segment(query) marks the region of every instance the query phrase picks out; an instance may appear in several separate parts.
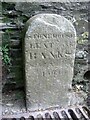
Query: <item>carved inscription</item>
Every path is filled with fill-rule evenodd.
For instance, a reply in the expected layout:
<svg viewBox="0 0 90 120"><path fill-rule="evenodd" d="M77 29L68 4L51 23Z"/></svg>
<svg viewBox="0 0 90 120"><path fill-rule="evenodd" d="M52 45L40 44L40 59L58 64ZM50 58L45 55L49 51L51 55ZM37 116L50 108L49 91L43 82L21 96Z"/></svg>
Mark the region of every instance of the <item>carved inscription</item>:
<svg viewBox="0 0 90 120"><path fill-rule="evenodd" d="M55 77L60 75L61 74L61 70L58 68L59 69L54 70L56 69L50 70L46 70L48 71L43 70L41 73L41 76L44 77L49 77L47 76L51 77Z"/></svg>
<svg viewBox="0 0 90 120"><path fill-rule="evenodd" d="M30 43L29 46L30 49L34 49L47 48L53 48L54 43L49 42L47 43Z"/></svg>
<svg viewBox="0 0 90 120"><path fill-rule="evenodd" d="M29 45L29 56L30 60L40 59L44 60L45 59L51 59L49 58L54 59L60 59L61 57L65 57L65 54L71 54L71 49L69 49L69 45L70 41L69 44L67 41L66 44L62 44L64 43L62 41L61 47L59 41L53 42L54 41L49 41L35 42L37 41L31 42L30 40ZM65 48L65 45L68 46L66 49L62 49ZM62 53L66 53L64 54L62 56Z"/></svg>
<svg viewBox="0 0 90 120"><path fill-rule="evenodd" d="M29 56L30 60L40 59L41 57L42 61L44 59L51 59L49 58L55 59L55 58L57 59L63 57L62 54L63 51L60 50L63 50L59 48L63 46L64 48L65 46L64 47L62 43L62 46L58 46L58 45L60 41L63 37L71 37L69 38L73 37L73 34L72 34L68 32L69 33L61 34L36 34L27 36L27 37L31 42L33 38L34 40L39 39L42 41L40 42L32 42L34 43L30 42L29 44L29 48L31 52L30 52ZM52 39L51 42L49 42L43 40L45 39L49 39L49 41L50 41L51 37L53 40L55 37L56 41L57 42L52 42ZM71 51L66 51L67 53L71 53ZM56 48L58 49L53 49ZM43 48L43 53L42 51ZM39 49L39 53L38 51ZM69 43L70 45L70 42ZM68 47L68 44L67 45Z"/></svg>
<svg viewBox="0 0 90 120"><path fill-rule="evenodd" d="M52 39L56 38L58 39L59 38L70 38L74 37L72 33L67 32L63 34L62 33L60 34L40 34L28 35L27 38L38 39L51 39L54 38Z"/></svg>
<svg viewBox="0 0 90 120"><path fill-rule="evenodd" d="M43 59L52 58L53 59L57 58L61 58L62 57L62 53L61 55L60 51L54 52L51 51L46 53L45 52L37 53L33 52L35 53L31 53L30 51L30 59L38 59L39 57Z"/></svg>

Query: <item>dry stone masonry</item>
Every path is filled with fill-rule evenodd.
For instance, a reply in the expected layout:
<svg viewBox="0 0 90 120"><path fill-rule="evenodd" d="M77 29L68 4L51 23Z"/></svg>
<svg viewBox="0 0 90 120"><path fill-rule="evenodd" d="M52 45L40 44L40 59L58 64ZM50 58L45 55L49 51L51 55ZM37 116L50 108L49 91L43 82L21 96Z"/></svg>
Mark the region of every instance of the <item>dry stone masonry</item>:
<svg viewBox="0 0 90 120"><path fill-rule="evenodd" d="M25 64L25 69L26 89L26 101L28 110L37 110L44 109L52 107L63 107L68 105L70 101L69 90L71 88L73 75L74 60L75 56L76 40L76 32L72 23L65 18L59 15L55 14L38 14L27 21L26 25L25 38L24 42L25 42L24 46Z"/></svg>

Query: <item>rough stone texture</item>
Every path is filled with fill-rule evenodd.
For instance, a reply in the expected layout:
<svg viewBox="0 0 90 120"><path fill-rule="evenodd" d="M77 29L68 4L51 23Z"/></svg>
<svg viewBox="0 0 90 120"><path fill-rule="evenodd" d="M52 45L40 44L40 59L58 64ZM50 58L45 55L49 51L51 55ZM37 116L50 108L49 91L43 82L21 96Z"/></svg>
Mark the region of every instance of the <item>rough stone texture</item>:
<svg viewBox="0 0 90 120"><path fill-rule="evenodd" d="M25 59L26 87L26 88L27 108L31 110L42 109L49 108L47 107L63 106L67 106L69 103L69 91L72 84L73 74L74 60L75 56L76 38L76 32L73 25L65 18L59 15L53 14L41 14L36 16L35 16L28 21L26 25L26 29L25 42Z"/></svg>
<svg viewBox="0 0 90 120"><path fill-rule="evenodd" d="M61 3L67 2L65 3L70 2L89 2L89 0L22 0L22 2L29 2L33 3L31 2L63 2ZM4 2L11 2L11 0L1 0ZM12 2L21 2L20 0L12 0Z"/></svg>
<svg viewBox="0 0 90 120"><path fill-rule="evenodd" d="M11 23L10 27L12 26L12 22L13 23L19 27L17 28L22 28L21 25L25 24L28 19L32 16L41 13L54 13L59 14L71 20L71 21L74 25L77 32L77 38L80 38L80 40L77 44L76 54L74 70L74 75L73 79L72 84L74 84L73 88L74 87L78 85L79 89L75 89L75 93L77 90L77 92L84 91L84 95L88 93L88 99L86 100L87 96L85 98L82 94L83 100L87 101L89 103L87 104L90 108L90 87L89 88L89 90L87 90L87 86L89 86L88 81L90 81L90 79L87 80L83 77L84 75L88 70L90 66L90 62L88 62L88 59L87 52L89 56L90 51L88 45L88 37L84 38L82 38L82 32L89 32L90 34L90 29L87 28L88 22L89 20L90 22L90 2L71 2L65 3L57 2L38 2L38 4L32 2L32 3L27 2L15 3L13 2L8 3L4 3L6 2L2 3L2 9L1 7L0 10L0 14L4 16L5 20L2 22L6 22L7 26L6 29L9 29L8 28L8 23ZM10 72L6 77L6 73L4 74L3 72L4 79L3 77L2 82L5 81L7 82L5 86L4 84L5 93L6 91L8 97L5 97L4 96L3 105L7 103L7 101L10 101L9 98L9 97L12 98L11 102L12 100L13 102L13 97L11 97L11 95L8 91L8 94L7 91L12 90L12 87L15 92L18 88L22 91L23 90L24 82L22 79L23 74L20 74L22 71L23 70L21 66L23 62L22 63L22 59L20 55L22 53L20 49L21 49L22 37L21 39L22 34L21 29L12 29L10 33L10 30L7 37L6 31L8 30L5 30L5 32L3 32L3 41L6 41L6 44L10 44L10 47L15 49L11 49L10 52L12 60L12 67L10 67ZM72 95L73 99L72 102L76 100L76 97L73 97L73 95ZM20 107L19 112L21 109L20 104L17 105ZM18 44L16 46L16 42L20 44ZM18 97L18 100L20 100L20 97ZM14 101L16 101L17 98L16 97ZM81 104L82 103L78 100L79 103ZM6 107L7 110L7 104L5 107ZM20 56L16 56L16 54L18 55ZM12 112L12 108L11 106L11 110ZM18 94L18 92L15 93ZM24 105L23 105L24 107L26 106ZM80 92L79 95L80 97ZM25 94L21 95L22 96ZM15 6L16 3L16 7ZM82 21L83 19L83 23ZM87 22L87 26L86 24Z"/></svg>

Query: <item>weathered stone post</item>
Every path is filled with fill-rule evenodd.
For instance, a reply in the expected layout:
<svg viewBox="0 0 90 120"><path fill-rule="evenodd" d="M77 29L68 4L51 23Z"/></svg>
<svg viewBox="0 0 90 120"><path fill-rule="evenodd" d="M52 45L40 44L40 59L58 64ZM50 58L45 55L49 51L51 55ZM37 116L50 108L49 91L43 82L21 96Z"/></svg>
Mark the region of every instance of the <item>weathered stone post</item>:
<svg viewBox="0 0 90 120"><path fill-rule="evenodd" d="M27 100L26 101L28 110L32 110L45 109L50 107L67 106L69 101L69 90L72 84L73 72L75 55L76 41L76 32L72 23L65 18L59 15L55 14L40 14L35 16L28 20L26 24L25 44L24 46L25 50L24 49L25 57L25 69L26 89L26 96Z"/></svg>

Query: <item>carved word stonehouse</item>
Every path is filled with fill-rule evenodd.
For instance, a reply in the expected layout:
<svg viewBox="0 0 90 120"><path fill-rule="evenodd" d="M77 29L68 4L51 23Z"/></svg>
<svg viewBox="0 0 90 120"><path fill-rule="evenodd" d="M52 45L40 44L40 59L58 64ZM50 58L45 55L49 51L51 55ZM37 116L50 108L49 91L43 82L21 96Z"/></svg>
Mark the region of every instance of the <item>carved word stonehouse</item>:
<svg viewBox="0 0 90 120"><path fill-rule="evenodd" d="M24 45L25 65L25 69L26 89L26 102L28 110L37 110L44 109L52 107L57 107L68 106L69 100L69 89L71 88L73 75L73 71L75 55L76 41L76 32L72 23L65 18L59 15L55 14L40 14L35 16L28 20L25 27L25 34Z"/></svg>

